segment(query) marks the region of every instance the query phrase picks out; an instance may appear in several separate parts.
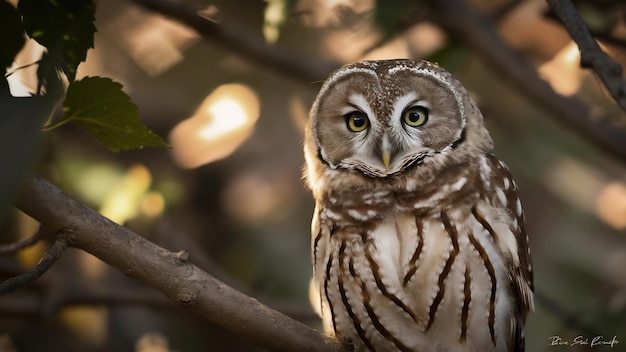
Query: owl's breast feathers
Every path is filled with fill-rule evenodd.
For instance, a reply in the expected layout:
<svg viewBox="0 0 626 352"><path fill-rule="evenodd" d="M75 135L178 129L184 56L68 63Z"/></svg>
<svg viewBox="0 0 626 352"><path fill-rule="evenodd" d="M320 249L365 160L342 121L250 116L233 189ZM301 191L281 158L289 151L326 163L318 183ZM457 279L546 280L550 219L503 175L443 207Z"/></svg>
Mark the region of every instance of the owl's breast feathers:
<svg viewBox="0 0 626 352"><path fill-rule="evenodd" d="M369 185L363 175L356 182L342 183L327 179L327 192L316 195L318 204L313 224L313 256L316 282L320 295L325 324L340 337L351 341L358 349L434 351L449 348L471 351L523 351L523 321L533 305L532 293L533 287L528 243L523 224L523 215L516 188L507 167L490 154L481 156L470 162L403 178L371 179Z"/></svg>

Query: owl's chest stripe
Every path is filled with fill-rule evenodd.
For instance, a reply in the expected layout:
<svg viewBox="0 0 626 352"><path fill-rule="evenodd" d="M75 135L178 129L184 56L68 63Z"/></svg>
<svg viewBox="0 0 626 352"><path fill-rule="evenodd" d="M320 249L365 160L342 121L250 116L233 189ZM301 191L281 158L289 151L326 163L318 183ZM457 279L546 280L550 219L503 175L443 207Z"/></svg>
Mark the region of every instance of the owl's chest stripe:
<svg viewBox="0 0 626 352"><path fill-rule="evenodd" d="M438 292L430 307L429 314L429 320L426 326L426 330L428 330L432 327L436 313L445 293L446 286L445 281L450 272L453 263L459 253L458 234L456 228L451 224L450 220L445 212L441 212L441 220L451 240L453 247L445 263L444 268L438 279Z"/></svg>
<svg viewBox="0 0 626 352"><path fill-rule="evenodd" d="M362 322L352 305L357 303L350 300L345 286L347 282L360 287L361 293L360 295L362 306L366 313L369 320L366 324L371 323L381 336L392 343L400 351L411 352L413 350L405 345L401 340L393 335L393 333L386 328L374 310L371 301L370 291L366 286L366 279L358 275L354 267L354 259L352 255L346 255L345 251L347 246L345 239L341 242L337 256L338 257L337 264L337 284L342 303L354 327L358 337L369 350L375 351L376 349L362 325ZM390 295L387 289L382 283L380 276L375 273L374 267L372 267L377 287L383 291L383 295L408 310L405 304L400 301L397 297ZM348 271L349 275L346 274L345 260L346 256L348 259ZM336 331L340 336L342 331ZM391 296L395 297L393 300ZM331 312L333 311L331 306Z"/></svg>
<svg viewBox="0 0 626 352"><path fill-rule="evenodd" d="M414 252L409 262L409 269L403 279L403 286L406 287L415 273L417 271L418 267L417 263L422 252L424 243L423 236L423 225L417 216L415 219L415 223L417 231L417 237L418 243Z"/></svg>
<svg viewBox="0 0 626 352"><path fill-rule="evenodd" d="M476 207L472 207L472 214L476 220L477 221L478 221L489 234L491 238L494 243L497 243L497 238L494 230L487 220L479 213Z"/></svg>
<svg viewBox="0 0 626 352"><path fill-rule="evenodd" d="M314 239L313 246L313 262L315 266L317 266L318 260L318 246L324 235L321 228L320 228L316 235ZM330 228L329 235L331 238L336 229L336 225L333 224Z"/></svg>
<svg viewBox="0 0 626 352"><path fill-rule="evenodd" d="M495 347L496 342L495 337L495 316L496 294L497 287L496 286L497 281L496 276L495 269L485 249L471 233L468 235L470 243L471 243L479 254L483 261L491 282L491 288L489 306L489 314L488 321L489 329L492 341ZM493 239L495 237L490 225L480 216L475 208L472 208L472 213L478 222L489 232Z"/></svg>
<svg viewBox="0 0 626 352"><path fill-rule="evenodd" d="M398 297L389 291L387 287L383 282L381 278L380 269L379 265L375 260L371 251L370 245L367 245L364 239L365 256L369 264L374 277L374 279L378 288L384 296L390 300L399 307L405 312L416 322L418 322L417 315Z"/></svg>
<svg viewBox="0 0 626 352"><path fill-rule="evenodd" d="M389 328L384 320L388 317L388 310L380 308L385 306L380 299L384 297L389 303L405 313L407 323L409 318L417 322L416 315L403 300L392 292L383 280L382 269L377 260L374 242L365 234L355 236L334 237L338 250L330 252L326 264L324 283L324 294L330 310L330 317L335 332L339 338L359 340L361 345L371 351L380 350L381 338L387 341L394 350L403 351L414 351L405 341L407 337L395 328ZM359 259L354 255L354 251L361 252L363 256ZM337 231L343 231L340 226ZM335 298L334 304L330 301ZM345 324L351 325L349 329Z"/></svg>
<svg viewBox="0 0 626 352"><path fill-rule="evenodd" d="M376 315L366 295L363 295L363 304L366 311L371 321L374 326L380 333L383 336L387 339L392 341L392 342L400 351L407 352L412 352L413 350L405 345L391 334L380 321L380 319ZM365 290L365 282L362 282L362 290Z"/></svg>
<svg viewBox="0 0 626 352"><path fill-rule="evenodd" d="M314 240L313 247L313 261L314 265L317 265L318 260L317 255L318 257L318 246L319 242L322 238L322 233L321 229L319 230Z"/></svg>
<svg viewBox="0 0 626 352"><path fill-rule="evenodd" d="M328 261L326 267L325 277L324 282L324 294L330 310L332 323L333 331L337 331L336 324L336 316L335 311L333 305L333 301L330 297L329 292L329 285L331 278L331 272L333 260L333 254L332 251L329 255Z"/></svg>
<svg viewBox="0 0 626 352"><path fill-rule="evenodd" d="M338 287L342 302L346 309L351 321L352 321L358 336L363 342L369 350L374 351L375 349L370 340L368 339L364 330L362 327L360 318L355 314L349 301L347 297L346 290L344 284L344 280L345 276L339 276L338 279ZM344 262L346 243L344 239L341 244L338 255L339 259L339 268L343 268ZM349 271L353 277L356 277L352 258L350 258Z"/></svg>
<svg viewBox="0 0 626 352"><path fill-rule="evenodd" d="M462 345L466 342L467 334L468 323L469 307L471 300L471 280L470 271L469 267L466 267L464 277L464 286L463 291L464 297L464 301L461 312L461 330L460 341Z"/></svg>

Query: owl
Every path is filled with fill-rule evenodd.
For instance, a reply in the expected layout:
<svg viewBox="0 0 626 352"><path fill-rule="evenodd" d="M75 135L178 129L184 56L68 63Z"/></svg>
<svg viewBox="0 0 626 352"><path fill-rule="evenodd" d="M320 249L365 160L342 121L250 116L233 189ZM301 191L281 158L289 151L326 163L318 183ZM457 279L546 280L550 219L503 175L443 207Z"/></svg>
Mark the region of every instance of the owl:
<svg viewBox="0 0 626 352"><path fill-rule="evenodd" d="M522 208L515 183L507 167L493 155L493 144L480 111L463 86L449 73L435 64L425 61L399 60L369 61L347 65L334 72L323 85L312 107L305 137L305 179L316 201L312 224L313 281L325 329L359 351L524 351L524 320L533 309L533 276Z"/></svg>

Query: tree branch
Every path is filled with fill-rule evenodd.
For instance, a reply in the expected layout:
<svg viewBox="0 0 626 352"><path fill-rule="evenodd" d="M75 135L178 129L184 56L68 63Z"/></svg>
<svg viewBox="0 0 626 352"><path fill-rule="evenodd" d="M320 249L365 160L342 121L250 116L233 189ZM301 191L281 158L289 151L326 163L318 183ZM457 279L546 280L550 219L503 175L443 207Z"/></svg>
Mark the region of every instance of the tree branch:
<svg viewBox="0 0 626 352"><path fill-rule="evenodd" d="M46 251L41 259L33 269L25 273L15 277L10 278L0 283L0 294L11 292L35 280L44 274L51 266L59 260L68 245L67 234L64 229L59 228L60 233L54 241L51 247Z"/></svg>
<svg viewBox="0 0 626 352"><path fill-rule="evenodd" d="M626 112L626 78L624 77L622 67L611 59L600 47L594 38L583 20L570 0L547 0L551 9L555 13L578 46L581 54L581 67L593 69L602 81L617 104Z"/></svg>
<svg viewBox="0 0 626 352"><path fill-rule="evenodd" d="M438 22L450 34L471 45L505 79L518 86L521 92L549 112L566 127L572 129L581 136L626 163L626 131L608 122L592 119L589 107L577 98L565 97L555 92L546 81L540 78L536 70L531 64L516 53L497 36L495 28L490 21L463 0L427 0ZM200 16L193 10L183 5L166 0L131 0L137 4L171 18L194 29L206 39L216 42L240 54L244 58L269 68L281 74L297 78L307 82L323 80L338 64L320 64L290 56L275 47L270 47L233 30L222 24L216 24Z"/></svg>
<svg viewBox="0 0 626 352"><path fill-rule="evenodd" d="M4 254L13 253L33 245L42 239L42 228L40 227L38 231L30 237L16 241L16 242L0 245L0 254Z"/></svg>
<svg viewBox="0 0 626 352"><path fill-rule="evenodd" d="M428 0L438 22L448 33L471 45L504 79L516 85L521 92L552 114L562 123L614 156L626 163L626 130L607 122L591 118L590 108L578 99L563 96L557 93L538 75L537 71L530 63L515 52L497 36L494 26L490 21L463 0Z"/></svg>
<svg viewBox="0 0 626 352"><path fill-rule="evenodd" d="M270 350L283 351L345 351L344 347L338 339L324 335L311 328L261 304L255 299L241 293L222 283L189 262L181 252L174 253L162 248L102 216L92 209L70 197L41 177L33 175L26 179L25 185L14 202L15 206L52 230L69 229L68 243L72 246L85 250L128 275L164 293L168 298L182 306L187 307L210 320Z"/></svg>
<svg viewBox="0 0 626 352"><path fill-rule="evenodd" d="M13 316L22 318L27 317L47 318L53 315L65 307L75 305L90 305L99 306L104 305L108 307L117 306L138 306L164 310L180 309L159 292L145 286L141 287L122 285L111 285L96 287L80 283L76 286L66 284L62 281L58 285L45 287L35 291L31 290L3 296L0 300L0 315L4 317Z"/></svg>
<svg viewBox="0 0 626 352"><path fill-rule="evenodd" d="M179 2L163 0L130 0L133 2L155 12L170 18L192 28L205 38L215 42L222 46L231 50L250 62L264 66L279 74L284 75L308 82L323 81L331 71L340 65L331 62L323 63L319 60L312 60L302 57L295 57L284 52L275 46L270 47L266 43L254 38L250 34L246 34L224 25L215 23L197 14L195 10Z"/></svg>

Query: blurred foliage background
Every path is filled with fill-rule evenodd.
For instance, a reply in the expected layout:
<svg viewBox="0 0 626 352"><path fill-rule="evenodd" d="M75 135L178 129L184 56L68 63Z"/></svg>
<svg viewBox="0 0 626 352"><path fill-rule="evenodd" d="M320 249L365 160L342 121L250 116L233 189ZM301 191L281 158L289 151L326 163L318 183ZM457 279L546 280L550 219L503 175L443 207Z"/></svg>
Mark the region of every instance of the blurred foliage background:
<svg viewBox="0 0 626 352"><path fill-rule="evenodd" d="M527 325L527 351L584 351L590 347L550 346L552 335L571 342L575 337L616 336L620 343L612 350L622 350L626 344L626 171L625 160L613 157L558 121L496 71L472 46L446 32L425 1L325 0L190 0L177 3L191 6L227 32L237 33L258 44L268 43L263 50L291 56L294 61L305 60L322 74L315 80L263 66L256 57L247 56L128 0L108 0L97 3L95 45L77 71L77 77L102 75L120 82L138 107L142 122L169 141L172 149L152 148L112 154L79 129L68 125L46 134L33 168L69 193L119 223L171 250L188 249L192 262L232 286L293 317L318 328L320 324L307 299L311 273L309 225L314 202L301 181L303 129L312 100L331 69L345 63L368 59L409 57L433 60L457 76L471 92L482 110L496 145L496 154L510 166L520 186L535 267L536 308ZM158 293L144 287L82 251L69 250L52 269L32 285L0 297L0 351L256 351L261 349L171 304ZM624 114L605 92L601 82L590 72L579 69L579 50L542 0L471 0L468 5L490 21L503 41L537 69L559 94L576 97L589 105L592 117L624 129ZM576 1L578 10L610 56L623 66L626 61L626 5L621 1ZM10 277L35 265L46 247L41 243L14 256L0 256L0 277ZM13 209L0 228L0 242L7 243L33 234L38 226L33 220ZM37 83L33 70L25 69L10 77L11 91L16 96L34 90ZM36 61L42 49L31 42L19 53L14 68Z"/></svg>

